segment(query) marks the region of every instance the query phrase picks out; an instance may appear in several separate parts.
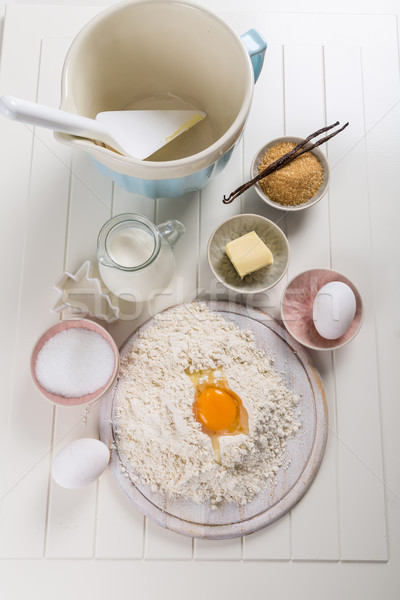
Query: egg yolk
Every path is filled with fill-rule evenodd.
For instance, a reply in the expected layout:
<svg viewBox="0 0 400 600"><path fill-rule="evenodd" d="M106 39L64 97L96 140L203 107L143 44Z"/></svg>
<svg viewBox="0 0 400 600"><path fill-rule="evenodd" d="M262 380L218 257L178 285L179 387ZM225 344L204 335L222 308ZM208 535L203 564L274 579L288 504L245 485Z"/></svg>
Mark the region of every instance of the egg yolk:
<svg viewBox="0 0 400 600"><path fill-rule="evenodd" d="M217 463L221 464L220 446L219 439L223 435L249 434L248 414L240 397L230 389L224 374L219 370L209 370L194 372L187 371L195 390L195 396L193 406L194 418L201 424L203 433L209 436Z"/></svg>
<svg viewBox="0 0 400 600"><path fill-rule="evenodd" d="M208 387L201 392L196 400L194 408L196 418L205 428L211 432L220 434L229 432L236 428L239 410L237 403L233 397L224 390L213 387Z"/></svg>

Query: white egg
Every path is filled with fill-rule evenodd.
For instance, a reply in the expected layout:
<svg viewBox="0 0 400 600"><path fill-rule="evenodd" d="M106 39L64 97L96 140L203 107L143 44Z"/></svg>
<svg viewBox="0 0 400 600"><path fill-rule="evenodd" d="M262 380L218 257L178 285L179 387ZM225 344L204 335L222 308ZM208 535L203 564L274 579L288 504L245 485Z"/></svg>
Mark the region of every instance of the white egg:
<svg viewBox="0 0 400 600"><path fill-rule="evenodd" d="M96 480L103 472L109 463L110 457L110 452L108 447L99 440L90 438L86 438L76 440L66 445L56 456L52 465L52 478L61 486L68 489L77 489L85 486Z"/></svg>
<svg viewBox="0 0 400 600"><path fill-rule="evenodd" d="M336 339L342 336L349 328L354 318L356 310L356 299L353 291L348 285L342 282L334 281L323 286L318 292L313 305L313 318L314 324L319 334L326 339Z"/></svg>

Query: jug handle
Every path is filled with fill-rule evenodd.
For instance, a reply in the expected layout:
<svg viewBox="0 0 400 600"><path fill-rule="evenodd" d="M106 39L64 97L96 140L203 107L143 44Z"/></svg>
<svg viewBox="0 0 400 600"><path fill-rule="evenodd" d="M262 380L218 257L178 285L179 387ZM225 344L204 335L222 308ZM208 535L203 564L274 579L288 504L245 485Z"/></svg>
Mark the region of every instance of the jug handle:
<svg viewBox="0 0 400 600"><path fill-rule="evenodd" d="M176 220L169 220L157 226L157 227L162 237L166 239L173 248L178 240L185 232L185 227L180 221Z"/></svg>
<svg viewBox="0 0 400 600"><path fill-rule="evenodd" d="M254 81L256 82L261 72L263 66L265 54L267 46L266 42L260 33L255 29L251 29L240 36L243 43L250 57L252 63L254 74Z"/></svg>

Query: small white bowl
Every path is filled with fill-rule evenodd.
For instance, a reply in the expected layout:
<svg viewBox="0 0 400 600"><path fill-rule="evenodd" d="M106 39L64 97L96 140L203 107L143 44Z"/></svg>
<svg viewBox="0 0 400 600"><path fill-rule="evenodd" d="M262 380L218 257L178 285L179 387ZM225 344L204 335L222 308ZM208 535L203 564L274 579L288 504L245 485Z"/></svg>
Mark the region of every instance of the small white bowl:
<svg viewBox="0 0 400 600"><path fill-rule="evenodd" d="M210 267L215 277L228 289L243 294L252 294L265 291L277 284L282 278L287 270L289 262L289 243L281 229L274 223L265 217L254 214L241 214L230 218L217 227L209 239L207 256ZM246 276L241 279L225 252L226 243L254 230L272 252L274 259L274 263Z"/></svg>
<svg viewBox="0 0 400 600"><path fill-rule="evenodd" d="M119 350L110 334L101 326L93 321L86 319L69 319L64 321L60 321L51 327L42 334L36 343L33 349L31 359L31 371L34 382L39 390L46 399L59 406L70 406L85 405L93 402L101 398L111 386L116 379L119 369ZM60 332L72 328L79 328L89 330L99 334L109 345L113 352L114 360L113 371L107 382L100 388L90 393L77 397L67 397L55 394L49 391L40 384L36 375L36 362L40 351L46 343L48 341Z"/></svg>
<svg viewBox="0 0 400 600"><path fill-rule="evenodd" d="M258 181L254 186L256 192L264 202L275 208L289 212L303 210L316 204L325 194L328 188L330 176L330 170L328 162L324 154L317 147L310 152L321 162L323 169L323 181L317 193L308 201L297 205L288 205L282 204L273 200L264 193ZM258 167L262 158L267 150L279 143L293 142L297 144L303 141L303 138L288 136L275 139L261 147L255 155L252 162L250 172L250 177L253 178L259 174Z"/></svg>

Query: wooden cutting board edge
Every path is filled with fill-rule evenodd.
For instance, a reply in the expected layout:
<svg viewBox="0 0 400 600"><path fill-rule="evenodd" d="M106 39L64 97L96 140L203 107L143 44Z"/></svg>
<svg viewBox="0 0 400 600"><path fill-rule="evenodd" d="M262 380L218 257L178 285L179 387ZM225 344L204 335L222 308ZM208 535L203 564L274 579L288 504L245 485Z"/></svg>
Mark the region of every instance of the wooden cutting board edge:
<svg viewBox="0 0 400 600"><path fill-rule="evenodd" d="M193 523L170 514L155 504L133 485L129 478L122 475L119 457L113 445L113 432L111 415L113 396L117 382L101 400L99 415L100 439L112 449L110 465L112 473L125 495L143 514L163 527L180 534L191 537L214 540L227 539L251 534L271 524L282 517L294 507L305 494L311 485L322 462L326 446L328 431L328 411L321 377L307 352L286 330L276 319L260 309L222 300L223 301L200 301L207 305L209 309L222 313L234 313L262 322L267 321L269 327L283 339L298 357L305 370L316 399L316 432L310 456L299 480L279 502L264 512L240 522L222 525ZM144 330L152 323L154 317L152 317L130 335L122 345L120 350L122 354L134 334ZM164 312L177 307L168 307Z"/></svg>

